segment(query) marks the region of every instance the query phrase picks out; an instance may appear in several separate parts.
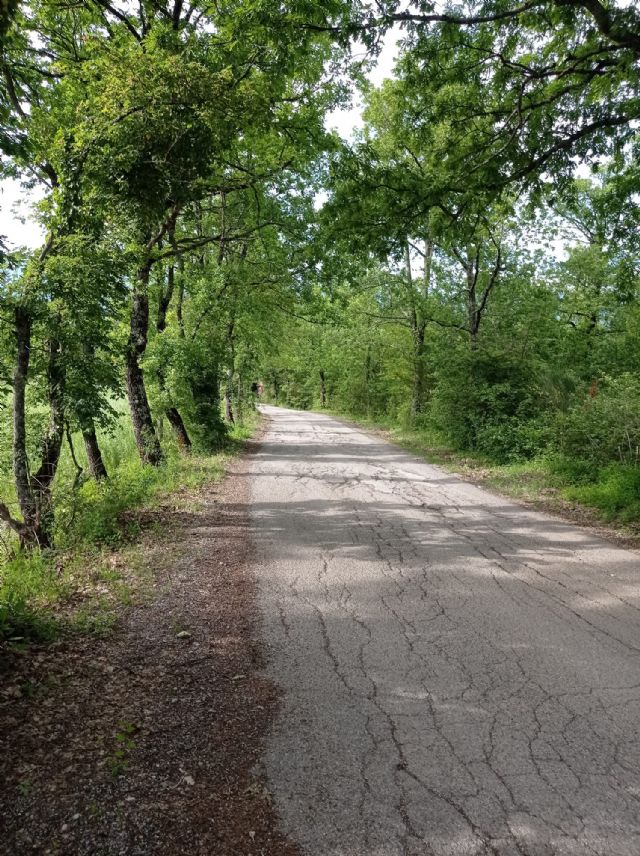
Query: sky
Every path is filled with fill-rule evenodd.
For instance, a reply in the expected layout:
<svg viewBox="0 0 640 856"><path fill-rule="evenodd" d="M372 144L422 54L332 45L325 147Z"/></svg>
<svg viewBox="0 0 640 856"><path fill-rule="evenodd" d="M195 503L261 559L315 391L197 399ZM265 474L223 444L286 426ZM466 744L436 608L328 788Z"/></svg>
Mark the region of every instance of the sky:
<svg viewBox="0 0 640 856"><path fill-rule="evenodd" d="M21 187L20 182L14 179L3 179L0 183L0 235L5 238L7 246L12 249L22 246L26 246L31 248L41 245L43 238L42 228L30 218L30 212L32 205L42 197L42 191L26 191Z"/></svg>
<svg viewBox="0 0 640 856"><path fill-rule="evenodd" d="M379 86L383 80L393 76L393 67L398 51L397 43L399 32L395 29L388 32L385 38L375 66L367 76L370 82L375 86ZM362 127L362 104L355 93L353 106L348 110L336 110L327 115L326 125L329 129L336 130L344 139L349 140L356 129Z"/></svg>

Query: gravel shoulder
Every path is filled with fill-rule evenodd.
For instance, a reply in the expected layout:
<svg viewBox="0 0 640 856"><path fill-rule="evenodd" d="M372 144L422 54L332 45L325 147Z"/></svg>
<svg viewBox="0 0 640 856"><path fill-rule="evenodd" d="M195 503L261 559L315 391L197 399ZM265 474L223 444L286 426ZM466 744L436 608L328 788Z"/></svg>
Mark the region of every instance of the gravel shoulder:
<svg viewBox="0 0 640 856"><path fill-rule="evenodd" d="M279 704L277 689L266 677L257 634L255 583L248 567L250 548L246 468L250 454L235 460L225 482L202 491L195 511L145 512L143 522L151 527L146 541L155 579L153 595L145 604L125 611L117 631L105 638L76 638L23 653L0 651L0 852L12 856L35 853L86 856L201 854L227 856L293 856L297 851L278 830L268 789L254 769L262 747L263 736ZM151 533L161 527L160 540Z"/></svg>

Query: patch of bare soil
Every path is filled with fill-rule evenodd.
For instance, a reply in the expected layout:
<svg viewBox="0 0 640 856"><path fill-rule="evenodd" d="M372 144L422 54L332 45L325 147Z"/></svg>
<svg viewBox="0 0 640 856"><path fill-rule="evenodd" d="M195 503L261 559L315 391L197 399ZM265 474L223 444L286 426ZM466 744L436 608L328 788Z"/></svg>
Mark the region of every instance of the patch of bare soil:
<svg viewBox="0 0 640 856"><path fill-rule="evenodd" d="M257 640L255 586L249 571L248 485L241 460L222 484L202 491L202 509L192 513L160 510L154 519L175 536L157 565L156 597L124 614L118 630L106 638L74 639L22 653L0 651L0 854L64 854L100 856L164 854L292 856L299 851L280 834L266 784L252 772L260 753L263 736L278 705L277 690L264 678L262 654Z"/></svg>

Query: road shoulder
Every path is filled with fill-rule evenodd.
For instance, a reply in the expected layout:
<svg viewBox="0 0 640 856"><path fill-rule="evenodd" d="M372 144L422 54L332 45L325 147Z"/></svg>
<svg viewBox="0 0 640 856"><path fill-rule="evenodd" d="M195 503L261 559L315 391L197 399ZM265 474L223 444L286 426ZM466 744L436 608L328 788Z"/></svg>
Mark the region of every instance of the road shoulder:
<svg viewBox="0 0 640 856"><path fill-rule="evenodd" d="M520 506L572 524L594 535L619 547L640 551L640 522L633 525L625 526L604 519L598 510L563 498L558 490L551 488L538 489L535 483L527 486L505 478L497 479L491 469L478 460L452 455L448 460L433 455L427 446L418 448L413 441L405 441L390 429L361 422L338 413L315 411L373 438L381 439L401 449L408 455L418 462L428 464L443 472L452 473L464 481L482 488L492 495L505 498Z"/></svg>
<svg viewBox="0 0 640 856"><path fill-rule="evenodd" d="M201 490L195 510L144 512L165 535L158 545L149 534L155 572L154 595L147 603L128 609L117 631L105 638L71 639L46 647L2 654L2 692L0 696L0 792L4 808L0 822L0 853L128 854L255 854L291 856L298 851L281 835L264 781L254 774L264 735L278 707L278 690L264 677L262 652L258 642L255 582L249 569L250 541L246 455L234 461L225 482Z"/></svg>

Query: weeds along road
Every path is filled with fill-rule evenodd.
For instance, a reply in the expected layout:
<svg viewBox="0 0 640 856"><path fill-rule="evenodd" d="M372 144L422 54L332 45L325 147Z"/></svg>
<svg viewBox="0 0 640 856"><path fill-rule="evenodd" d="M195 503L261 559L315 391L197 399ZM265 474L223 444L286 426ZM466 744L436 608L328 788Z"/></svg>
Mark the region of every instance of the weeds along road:
<svg viewBox="0 0 640 856"><path fill-rule="evenodd" d="M285 830L311 856L395 856L399 854L490 854L638 856L640 849L640 559L636 552L615 548L584 530L513 504L324 415L264 407L271 422L260 450L252 460L252 502L264 637L269 650L271 675L283 691L282 709L269 737L263 765Z"/></svg>

